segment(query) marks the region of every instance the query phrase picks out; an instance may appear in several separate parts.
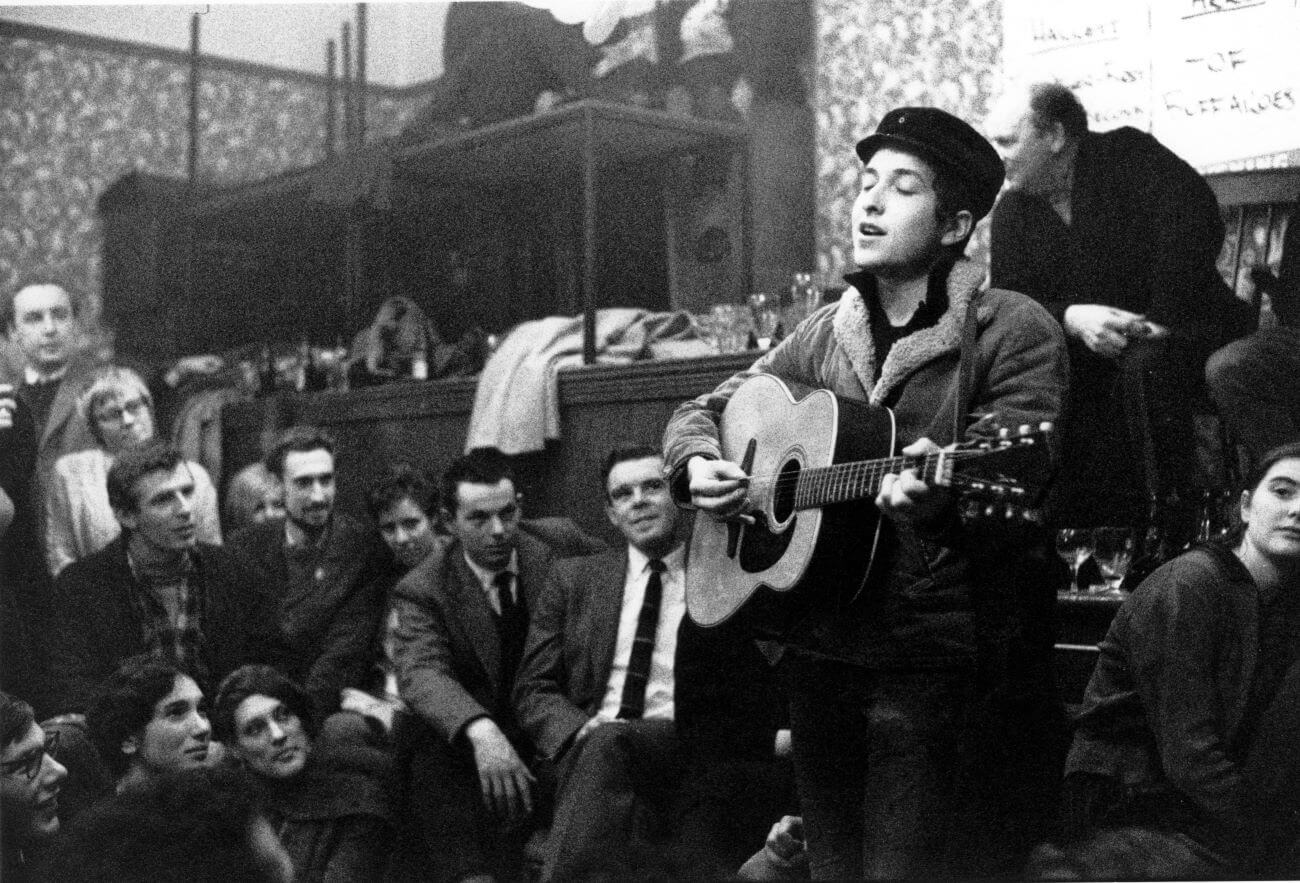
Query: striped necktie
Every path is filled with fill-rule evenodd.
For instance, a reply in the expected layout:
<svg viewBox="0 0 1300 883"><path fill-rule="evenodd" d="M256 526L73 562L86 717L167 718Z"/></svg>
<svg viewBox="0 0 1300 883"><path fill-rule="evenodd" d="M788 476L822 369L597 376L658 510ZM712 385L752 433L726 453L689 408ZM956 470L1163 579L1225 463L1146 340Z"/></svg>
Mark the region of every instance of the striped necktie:
<svg viewBox="0 0 1300 883"><path fill-rule="evenodd" d="M629 659L620 707L617 717L621 719L639 719L644 711L646 691L651 669L662 596L662 574L666 567L661 559L650 559L649 566L651 572L647 582L643 603L639 615L635 637Z"/></svg>

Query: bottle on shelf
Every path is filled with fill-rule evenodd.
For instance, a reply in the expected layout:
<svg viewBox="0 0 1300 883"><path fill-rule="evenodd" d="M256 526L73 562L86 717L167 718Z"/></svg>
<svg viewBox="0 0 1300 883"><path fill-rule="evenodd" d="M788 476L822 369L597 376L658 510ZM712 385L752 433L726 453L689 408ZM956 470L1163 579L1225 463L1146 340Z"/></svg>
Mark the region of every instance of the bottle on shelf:
<svg viewBox="0 0 1300 883"><path fill-rule="evenodd" d="M1163 564L1171 557L1170 538L1164 522L1163 509L1158 498L1152 494L1149 499L1147 520L1141 539L1134 552L1133 560L1121 584L1121 588L1130 591L1135 588L1148 576Z"/></svg>
<svg viewBox="0 0 1300 883"><path fill-rule="evenodd" d="M412 379L422 381L428 379L428 359L425 344L422 340L421 342L412 353L410 364L410 375Z"/></svg>
<svg viewBox="0 0 1300 883"><path fill-rule="evenodd" d="M311 357L311 349L307 338L304 334L299 341L295 362L294 387L296 391L303 392L309 390L309 376Z"/></svg>
<svg viewBox="0 0 1300 883"><path fill-rule="evenodd" d="M276 387L276 367L272 349L269 343L264 343L260 352L258 368L259 372L259 392L264 395L272 394Z"/></svg>

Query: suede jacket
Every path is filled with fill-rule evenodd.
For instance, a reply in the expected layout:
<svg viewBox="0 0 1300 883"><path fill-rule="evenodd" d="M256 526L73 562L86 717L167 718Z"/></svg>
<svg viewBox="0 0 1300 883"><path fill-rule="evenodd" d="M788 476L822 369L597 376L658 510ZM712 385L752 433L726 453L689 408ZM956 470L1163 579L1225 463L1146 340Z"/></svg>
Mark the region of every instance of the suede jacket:
<svg viewBox="0 0 1300 883"><path fill-rule="evenodd" d="M991 415L998 425L1011 427L1059 420L1067 384L1067 357L1062 331L1046 310L1025 295L997 289L982 290L983 270L969 261L958 261L946 276L948 307L935 324L913 332L895 343L878 369L864 293L851 286L837 303L825 306L806 319L774 349L712 391L680 406L669 421L664 438L665 459L677 501L685 502L684 466L691 456L720 457L717 421L738 385L762 372L805 386L828 389L843 398L890 407L895 414L898 448L925 437L942 446L954 442L954 417L959 397L957 373L967 310L973 302L977 320L969 414L958 416L963 436L989 431L987 423L973 424L973 417ZM953 509L933 530L899 530L880 585L849 603L830 594L787 634L786 642L814 653L871 667L894 669L939 668L970 664L979 648L978 629L1010 630L1021 580L1013 574L1016 556L996 555L997 541L973 543ZM977 544L991 562L974 586L970 571Z"/></svg>

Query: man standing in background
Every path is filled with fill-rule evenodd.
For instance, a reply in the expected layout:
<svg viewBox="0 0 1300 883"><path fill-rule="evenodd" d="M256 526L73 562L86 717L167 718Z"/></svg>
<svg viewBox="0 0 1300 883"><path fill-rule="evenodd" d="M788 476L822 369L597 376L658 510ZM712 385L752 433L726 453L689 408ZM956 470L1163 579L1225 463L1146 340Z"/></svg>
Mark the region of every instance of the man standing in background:
<svg viewBox="0 0 1300 883"><path fill-rule="evenodd" d="M992 215L991 282L995 287L1023 292L1046 306L1066 332L1071 368L1056 516L1063 523L1082 526L1140 520L1152 498L1164 505L1174 496L1186 496L1195 469L1191 403L1200 390L1206 357L1216 348L1250 330L1251 310L1233 296L1215 266L1226 233L1214 193L1198 172L1147 133L1129 127L1090 133L1085 110L1071 90L1056 82L1014 85L996 101L986 127L1007 168L1006 190Z"/></svg>

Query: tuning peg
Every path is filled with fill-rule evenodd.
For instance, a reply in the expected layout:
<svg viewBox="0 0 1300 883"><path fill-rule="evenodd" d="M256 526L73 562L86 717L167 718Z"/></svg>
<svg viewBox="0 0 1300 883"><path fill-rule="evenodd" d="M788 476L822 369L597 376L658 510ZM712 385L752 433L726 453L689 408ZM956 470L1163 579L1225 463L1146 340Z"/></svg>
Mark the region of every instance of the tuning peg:
<svg viewBox="0 0 1300 883"><path fill-rule="evenodd" d="M1009 438L1010 432L1009 427L1001 427L998 431L998 439L1004 439Z"/></svg>
<svg viewBox="0 0 1300 883"><path fill-rule="evenodd" d="M1054 431L1054 424L1050 421L1044 421L1039 424L1039 431L1045 434L1050 433Z"/></svg>
<svg viewBox="0 0 1300 883"><path fill-rule="evenodd" d="M1029 424L1022 424L1018 427L1018 431L1021 436L1029 436L1031 433L1031 428Z"/></svg>

